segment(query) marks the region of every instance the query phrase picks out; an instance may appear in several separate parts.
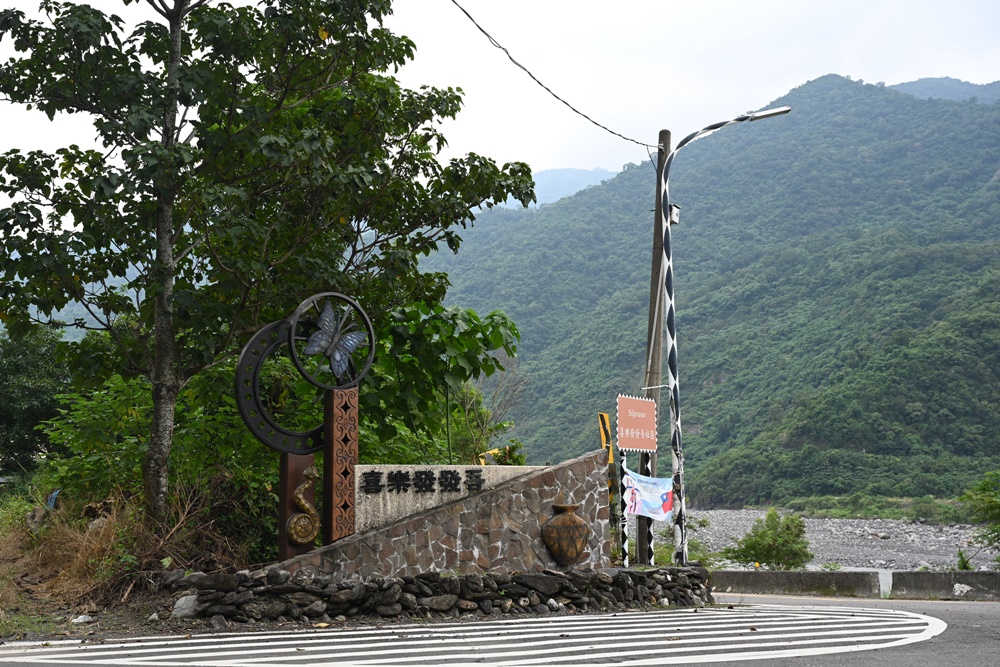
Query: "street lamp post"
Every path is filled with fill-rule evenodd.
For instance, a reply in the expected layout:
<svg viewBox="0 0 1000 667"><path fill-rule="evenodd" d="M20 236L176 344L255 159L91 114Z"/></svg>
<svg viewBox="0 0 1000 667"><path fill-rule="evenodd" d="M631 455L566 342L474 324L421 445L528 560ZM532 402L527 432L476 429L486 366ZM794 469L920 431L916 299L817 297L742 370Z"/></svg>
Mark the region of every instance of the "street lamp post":
<svg viewBox="0 0 1000 667"><path fill-rule="evenodd" d="M644 386L648 398L658 399L660 386L669 388L669 399L673 490L673 523L674 545L673 562L679 566L687 563L687 540L678 374L677 369L677 338L676 333L673 266L672 262L670 226L679 222L679 207L671 203L669 197L669 180L670 168L677 153L693 141L732 124L769 118L789 113L792 108L786 106L742 115L730 120L712 124L686 137L671 151L669 130L660 131L657 171L657 193L654 224L654 245L651 275L650 308L648 326L646 368ZM639 554L639 547L651 538L648 521L638 526L637 555L639 562L648 562L648 556ZM665 327L667 334L667 382L661 385L660 378L662 365L663 331ZM655 454L650 457L651 474L656 475Z"/></svg>

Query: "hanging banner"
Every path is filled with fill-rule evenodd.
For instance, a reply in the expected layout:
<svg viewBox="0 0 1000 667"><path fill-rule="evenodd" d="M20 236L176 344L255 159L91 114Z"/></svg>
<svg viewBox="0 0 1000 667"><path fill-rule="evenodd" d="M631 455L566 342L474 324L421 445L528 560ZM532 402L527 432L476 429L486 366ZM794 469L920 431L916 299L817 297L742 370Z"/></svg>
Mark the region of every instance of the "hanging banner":
<svg viewBox="0 0 1000 667"><path fill-rule="evenodd" d="M622 501L625 507L625 513L645 516L657 521L672 522L672 478L659 478L640 475L624 467L624 475L622 481L624 492Z"/></svg>
<svg viewBox="0 0 1000 667"><path fill-rule="evenodd" d="M657 448L657 426L656 403L651 399L619 395L617 401L617 445L619 450L645 452L655 452Z"/></svg>

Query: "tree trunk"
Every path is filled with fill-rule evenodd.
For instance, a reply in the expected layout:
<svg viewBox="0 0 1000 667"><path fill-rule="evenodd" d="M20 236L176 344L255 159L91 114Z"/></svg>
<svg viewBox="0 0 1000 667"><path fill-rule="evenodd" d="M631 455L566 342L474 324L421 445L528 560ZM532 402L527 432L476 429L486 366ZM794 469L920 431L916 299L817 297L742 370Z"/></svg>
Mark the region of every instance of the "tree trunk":
<svg viewBox="0 0 1000 667"><path fill-rule="evenodd" d="M144 491L147 513L158 524L166 519L169 484L169 456L174 428L176 403L180 386L177 374L174 322L172 299L175 268L172 241L173 202L161 200L157 208L156 221L157 251L153 274L156 291L154 299L153 363L151 377L153 388L153 409L150 438L143 466Z"/></svg>
<svg viewBox="0 0 1000 667"><path fill-rule="evenodd" d="M175 174L166 173L161 175L157 187L159 193L155 219L156 253L151 273L154 306L152 382L153 388L153 411L149 444L143 464L144 496L148 517L157 523L163 523L166 518L169 486L169 457L174 429L176 403L180 388L177 366L176 340L172 299L176 268L174 253L174 205L177 190ZM161 144L168 149L174 145L177 128L178 101L177 88L177 71L181 58L183 20L188 0L177 0L173 10L167 13L170 32L170 56L167 66L167 96L162 127Z"/></svg>
<svg viewBox="0 0 1000 667"><path fill-rule="evenodd" d="M178 388L170 383L154 380L153 395L153 415L149 444L143 464L143 474L144 492L147 514L155 523L163 523L167 514L167 502L169 486L169 456L174 426L174 417ZM171 359L162 359L163 363L171 363L173 355L158 355L156 362L160 366L161 356Z"/></svg>

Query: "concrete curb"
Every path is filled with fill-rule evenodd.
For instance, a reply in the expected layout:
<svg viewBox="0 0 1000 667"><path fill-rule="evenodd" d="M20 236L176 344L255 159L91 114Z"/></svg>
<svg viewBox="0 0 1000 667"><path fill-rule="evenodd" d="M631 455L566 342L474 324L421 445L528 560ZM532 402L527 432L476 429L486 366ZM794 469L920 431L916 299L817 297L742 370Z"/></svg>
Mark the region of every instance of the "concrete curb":
<svg viewBox="0 0 1000 667"><path fill-rule="evenodd" d="M725 593L731 592L740 593L804 595L830 597L840 596L849 597L881 597L878 572L856 572L763 571L717 570L712 573L710 581L714 592Z"/></svg>
<svg viewBox="0 0 1000 667"><path fill-rule="evenodd" d="M712 572L710 582L714 593L730 593L875 598L1000 601L1000 572L947 571L943 572L921 571L896 572L888 571L838 571L832 572L788 571L717 570Z"/></svg>
<svg viewBox="0 0 1000 667"><path fill-rule="evenodd" d="M1000 572L957 571L949 572L921 572L894 572L892 582L892 597L906 599L970 600L983 601L1000 601Z"/></svg>

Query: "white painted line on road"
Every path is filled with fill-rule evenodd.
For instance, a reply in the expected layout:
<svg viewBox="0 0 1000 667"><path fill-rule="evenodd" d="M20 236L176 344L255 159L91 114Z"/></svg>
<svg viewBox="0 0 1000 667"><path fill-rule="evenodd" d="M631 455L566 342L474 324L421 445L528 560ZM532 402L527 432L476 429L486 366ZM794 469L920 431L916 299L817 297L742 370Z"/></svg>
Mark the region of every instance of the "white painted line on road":
<svg viewBox="0 0 1000 667"><path fill-rule="evenodd" d="M589 620L586 634L579 635L581 623L560 623L538 631L533 628L521 631L483 632L494 629L488 625L460 626L456 630L437 631L432 627L373 635L362 640L354 633L329 636L313 635L314 639L301 650L310 651L337 648L339 657L366 657L371 651L370 643L376 643L383 657L390 652L385 649L386 634L393 635L388 639L406 639L405 646L396 651L404 655L439 650L443 647L467 645L471 631L479 630L480 641L490 639L516 640L516 648L541 648L563 644L581 635L586 640L614 639L620 629L604 622L598 629ZM766 620L760 615L752 615L746 627L733 629L733 618L724 618L714 623L701 623L696 626L673 617L661 618L658 622L646 620L642 626L650 632L684 632L685 639L678 643L734 642L753 640L748 626L752 624L755 632L766 633L782 632L781 638L808 636L856 634L863 629L872 629L884 626L913 625L920 622L902 618L869 619L864 617L842 618L827 618L823 615L802 615L819 621L802 626L803 619ZM211 637L202 638L200 647L192 645L193 641L180 641L173 645L166 644L150 645L129 644L118 647L79 647L100 650L105 659L127 655L131 661L147 661L159 654L171 653L172 660L192 659L204 656L204 645L217 646L222 643L239 644L239 651L213 651L214 658L278 653L303 646L302 637L281 637L279 641L246 641L240 641L240 636L228 637L226 642L211 641ZM268 661L268 656L242 659L240 664L252 664ZM635 640L636 646L648 645L649 639ZM853 629L842 629L845 623L853 625ZM812 630L808 632L790 633L795 630ZM833 626L840 629L820 632ZM565 631L554 638L555 631ZM618 642L619 647L628 645Z"/></svg>
<svg viewBox="0 0 1000 667"><path fill-rule="evenodd" d="M947 626L938 619L902 611L848 607L788 607L780 605L759 605L729 609L671 610L614 614L508 618L491 621L332 629L306 632L233 633L169 639L158 638L103 644L71 645L67 643L12 651L0 650L0 662L120 665L124 666L277 667L335 665L465 664L492 665L578 664L588 662L644 665L756 660L887 648L922 641L941 633ZM623 635L623 629L641 629L644 635Z"/></svg>

